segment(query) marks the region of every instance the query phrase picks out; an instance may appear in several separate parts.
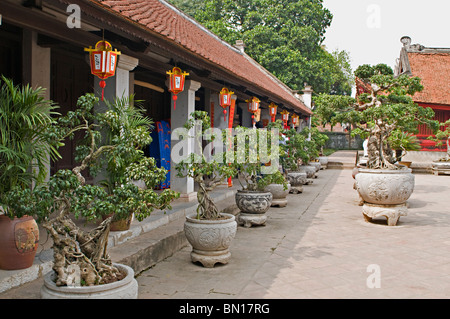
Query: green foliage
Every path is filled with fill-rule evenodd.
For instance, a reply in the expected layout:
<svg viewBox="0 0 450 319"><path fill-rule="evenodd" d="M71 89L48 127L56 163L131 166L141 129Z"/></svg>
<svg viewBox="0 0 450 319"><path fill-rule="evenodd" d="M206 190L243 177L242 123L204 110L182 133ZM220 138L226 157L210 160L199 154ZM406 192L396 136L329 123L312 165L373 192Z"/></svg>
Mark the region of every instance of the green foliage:
<svg viewBox="0 0 450 319"><path fill-rule="evenodd" d="M401 130L396 130L389 136L389 142L392 148L395 152L397 162L405 155L407 151L417 151L421 149L420 144L418 138L414 134L400 131Z"/></svg>
<svg viewBox="0 0 450 319"><path fill-rule="evenodd" d="M316 92L324 92L336 94L351 94L352 79L347 75L349 56L343 51L336 54L328 53L322 46L326 30L331 25L332 15L329 10L323 7L322 0L215 0L198 1L170 0L177 6L193 17L207 28L229 43L233 44L238 40L243 40L246 47L245 52L291 88L297 90L303 89L305 81L312 86Z"/></svg>
<svg viewBox="0 0 450 319"><path fill-rule="evenodd" d="M53 213L64 215L71 213L77 218L82 216L88 220L95 220L105 215L114 214L113 220L124 219L134 213L139 222L149 216L154 209L171 209L170 202L180 194L167 189L159 194L150 188L142 189L133 184L133 178L142 178L148 186L153 186L165 179L166 170L155 167L154 159L145 158L140 148L150 142L149 135L149 120L136 115L135 111L132 106L128 105L129 109L125 109L124 100L116 101L112 104L107 103L106 111L102 112L94 111L94 106L98 103L98 99L92 94L86 94L78 99L77 110L59 118L46 132L61 141L79 131L84 131L86 138L81 147L77 149L81 163L72 170L60 170L52 175L48 183L39 185L32 191L25 189L16 188L5 194L4 198L7 204L11 206L10 213L31 212L41 221L45 220ZM97 170L101 167L100 163L105 162L109 165L112 160L116 160L112 170L110 166L106 167L119 175L119 171L124 176L113 175L115 179L110 188L106 189L100 185L93 185L85 184L85 180L81 173L85 168L93 168Z"/></svg>
<svg viewBox="0 0 450 319"><path fill-rule="evenodd" d="M436 142L436 146L442 146L443 143L446 142L447 149L447 153L445 157L439 160L440 161L450 161L450 119L446 121L439 123L439 128L435 130L435 137L431 136L427 138L435 142Z"/></svg>

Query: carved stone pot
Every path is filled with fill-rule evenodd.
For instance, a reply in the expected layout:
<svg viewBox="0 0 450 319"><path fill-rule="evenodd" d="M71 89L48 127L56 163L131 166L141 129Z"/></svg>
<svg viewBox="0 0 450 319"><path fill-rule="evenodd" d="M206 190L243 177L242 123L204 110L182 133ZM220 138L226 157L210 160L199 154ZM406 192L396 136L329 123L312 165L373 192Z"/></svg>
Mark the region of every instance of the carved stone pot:
<svg viewBox="0 0 450 319"><path fill-rule="evenodd" d="M435 161L433 162L432 163L432 167L433 173L434 175L438 175L443 174L450 175L450 161Z"/></svg>
<svg viewBox="0 0 450 319"><path fill-rule="evenodd" d="M122 280L107 284L90 286L56 286L54 279L56 274L52 271L44 276L44 284L41 289L41 298L44 299L137 299L138 295L138 284L134 276L134 271L131 267L121 264L113 264L122 271L126 272L126 277Z"/></svg>
<svg viewBox="0 0 450 319"><path fill-rule="evenodd" d="M272 202L273 196L271 192L265 191L246 191L238 190L235 196L236 204L240 211L238 218L238 222L240 225L244 225L244 227L250 227L253 225L264 225L268 217L265 214L270 207Z"/></svg>
<svg viewBox="0 0 450 319"><path fill-rule="evenodd" d="M406 202L412 194L414 187L415 179L411 169L405 168L396 170L366 169L360 168L358 173L355 177L355 187L364 202L363 207L363 214L366 221L371 221L374 217L385 216L389 226L395 226L401 216L407 215L407 211Z"/></svg>
<svg viewBox="0 0 450 319"><path fill-rule="evenodd" d="M11 219L4 215L0 215L0 269L7 270L16 270L28 268L32 266L38 246L39 240L39 232L38 225L32 216L25 216L18 218Z"/></svg>
<svg viewBox="0 0 450 319"><path fill-rule="evenodd" d="M200 262L204 267L213 268L216 263L227 264L231 256L229 249L231 243L235 236L237 229L237 224L235 220L235 216L230 214L222 213L221 216L225 218L218 220L204 220L198 219L196 214L186 216L186 221L184 227L185 234L187 239L192 246L191 259L194 262Z"/></svg>
<svg viewBox="0 0 450 319"><path fill-rule="evenodd" d="M288 192L296 194L304 192L303 191L303 185L308 184L308 181L306 172L302 172L296 171L298 172L288 172L287 174L287 178L291 186L290 191Z"/></svg>
<svg viewBox="0 0 450 319"><path fill-rule="evenodd" d="M307 174L307 178L311 179L316 177L316 167L315 167L311 165L300 165L298 171L303 172L305 172Z"/></svg>
<svg viewBox="0 0 450 319"><path fill-rule="evenodd" d="M265 191L272 193L272 201L271 206L285 207L287 204L287 196L289 193L291 188L291 184L289 182L286 189L285 190L283 185L279 184L270 184L266 186Z"/></svg>
<svg viewBox="0 0 450 319"><path fill-rule="evenodd" d="M307 165L315 167L315 171L318 172L320 171L321 167L321 163L319 162L311 162Z"/></svg>
<svg viewBox="0 0 450 319"><path fill-rule="evenodd" d="M321 165L321 169L327 168L328 161L328 157L326 156L319 156L318 158L319 162Z"/></svg>

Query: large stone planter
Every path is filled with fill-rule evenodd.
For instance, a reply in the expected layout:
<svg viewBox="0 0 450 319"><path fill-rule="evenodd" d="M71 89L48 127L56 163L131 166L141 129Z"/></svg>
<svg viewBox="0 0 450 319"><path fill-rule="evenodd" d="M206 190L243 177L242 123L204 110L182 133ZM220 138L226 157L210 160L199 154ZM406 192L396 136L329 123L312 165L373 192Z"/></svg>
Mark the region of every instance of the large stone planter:
<svg viewBox="0 0 450 319"><path fill-rule="evenodd" d="M319 156L318 158L319 162L321 165L321 169L327 168L328 162L328 157L326 156Z"/></svg>
<svg viewBox="0 0 450 319"><path fill-rule="evenodd" d="M321 163L319 162L311 162L307 165L315 167L315 169L316 173L320 171L321 167Z"/></svg>
<svg viewBox="0 0 450 319"><path fill-rule="evenodd" d="M272 201L271 206L285 207L287 204L287 196L289 193L291 188L291 184L289 182L286 189L285 190L283 185L279 184L270 184L266 186L265 191L269 191L272 195Z"/></svg>
<svg viewBox="0 0 450 319"><path fill-rule="evenodd" d="M272 202L273 196L271 192L265 191L244 191L238 190L235 196L236 204L240 210L240 213L238 217L238 222L240 225L244 225L244 227L250 227L253 225L264 225L268 217L265 214L270 207Z"/></svg>
<svg viewBox="0 0 450 319"><path fill-rule="evenodd" d="M406 168L397 170L363 169L361 167L355 177L355 187L364 203L363 206L363 214L367 222L377 217L382 216L387 218L389 227L397 224L399 217L407 215L407 211L406 202L412 194L414 187L414 176L411 169Z"/></svg>
<svg viewBox="0 0 450 319"><path fill-rule="evenodd" d="M303 185L307 184L308 182L307 176L306 172L301 172L297 171L299 172L288 172L287 174L287 178L291 186L290 193L296 193L294 194L302 193L303 191Z"/></svg>
<svg viewBox="0 0 450 319"><path fill-rule="evenodd" d="M41 298L44 299L137 299L138 295L138 284L134 276L134 272L131 267L121 264L113 264L118 268L126 272L127 274L125 278L119 281L103 285L87 286L56 286L54 279L56 275L53 271L44 276L44 284L41 289Z"/></svg>
<svg viewBox="0 0 450 319"><path fill-rule="evenodd" d="M229 251L229 247L236 234L237 226L234 215L222 213L221 215L225 219L215 220L205 220L197 219L195 214L186 216L186 221L184 227L185 234L187 239L192 246L191 259L194 262L200 262L204 267L211 268L217 263L227 264L231 256Z"/></svg>
<svg viewBox="0 0 450 319"><path fill-rule="evenodd" d="M448 161L435 161L433 162L432 163L432 168L434 175L438 175L443 174L450 175L450 162Z"/></svg>
<svg viewBox="0 0 450 319"><path fill-rule="evenodd" d="M315 167L311 165L300 165L297 171L304 172L307 174L307 178L310 179L315 178L316 176L316 167Z"/></svg>

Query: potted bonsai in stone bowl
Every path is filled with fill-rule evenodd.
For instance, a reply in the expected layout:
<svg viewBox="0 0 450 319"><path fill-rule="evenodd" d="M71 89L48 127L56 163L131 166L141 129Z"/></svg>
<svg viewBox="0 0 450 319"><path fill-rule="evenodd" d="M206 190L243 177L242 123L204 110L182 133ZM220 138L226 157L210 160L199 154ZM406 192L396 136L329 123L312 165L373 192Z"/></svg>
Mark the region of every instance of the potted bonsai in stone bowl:
<svg viewBox="0 0 450 319"><path fill-rule="evenodd" d="M193 178L198 187L197 196L198 204L196 213L186 216L186 221L184 227L186 237L192 247L191 258L192 262L200 262L204 267L212 268L218 263L227 264L231 256L229 248L237 230L237 224L234 215L220 212L210 194L210 191L223 182L227 178L234 175L234 169L224 161L224 153L218 153L211 156L206 156L202 151L189 154L184 159L180 160L176 166L178 172L177 176ZM220 137L211 133L210 119L206 112L200 111L194 111L185 125L185 129L190 131L194 128L198 129L202 136L207 136L209 133L212 140ZM190 136L198 143L197 149L201 151L201 139Z"/></svg>
<svg viewBox="0 0 450 319"><path fill-rule="evenodd" d="M436 161L433 161L432 166L433 173L436 175L443 174L450 175L450 119L446 121L439 124L439 128L436 132L435 137L429 137L429 139L436 142L436 146L440 146L446 142L446 147L447 151L445 156Z"/></svg>
<svg viewBox="0 0 450 319"><path fill-rule="evenodd" d="M96 220L104 214L114 213L119 205L125 205L140 218L147 216L156 208L161 209L170 208L170 202L178 194L171 192L157 194L150 189L143 190L130 183L118 186L109 194L101 185L87 184L85 174L88 168L98 169L98 160L107 153L117 151L122 148L126 150L131 140L140 140L139 134L115 136L106 144L99 129L109 125L105 118L115 117L111 109L104 112L93 112L98 100L93 94L86 94L78 99L77 110L58 118L56 124L47 129L47 134L59 142L79 131L84 132L88 143L80 145L78 156L80 163L71 170L59 170L50 177L49 181L34 188L32 192L22 192L18 194L43 220L42 225L48 232L53 243L52 247L54 256L53 271L45 275L41 294L41 298L137 298L137 283L130 267L113 263L107 252L108 237L113 217L109 217L93 229L89 230L77 225L73 218L84 217L87 221ZM116 125L127 119L116 117Z"/></svg>
<svg viewBox="0 0 450 319"><path fill-rule="evenodd" d="M55 110L56 106L50 101L43 98L44 88L32 88L28 85L24 86L15 86L13 81L2 76L0 91L0 269L13 270L29 268L33 263L39 242L39 230L35 217L40 218L31 204L24 200L27 196L21 196L22 191L30 196L33 188L45 181L48 171L47 167L50 157L55 160L58 156L56 149L58 142L46 135L46 130L54 121Z"/></svg>
<svg viewBox="0 0 450 319"><path fill-rule="evenodd" d="M356 99L349 97L335 97L327 95L321 95L316 98L316 106L334 107L336 112L335 122L352 123L357 128L351 132L355 134L365 133L369 136L367 168L360 168L358 173L355 177L357 190L363 201L363 214L366 221L379 216L385 216L390 226L396 225L400 217L407 214L406 202L414 190L414 176L411 169L401 165L397 165L391 144L391 135L398 130L405 132L414 132L419 124L427 124L434 128L438 124L433 119L434 113L431 108L423 108L414 103L411 97L414 93L423 89L420 78L416 77L403 76L395 77L391 68L383 63L375 66L361 65L355 72L355 76L365 83L366 91L360 91Z"/></svg>

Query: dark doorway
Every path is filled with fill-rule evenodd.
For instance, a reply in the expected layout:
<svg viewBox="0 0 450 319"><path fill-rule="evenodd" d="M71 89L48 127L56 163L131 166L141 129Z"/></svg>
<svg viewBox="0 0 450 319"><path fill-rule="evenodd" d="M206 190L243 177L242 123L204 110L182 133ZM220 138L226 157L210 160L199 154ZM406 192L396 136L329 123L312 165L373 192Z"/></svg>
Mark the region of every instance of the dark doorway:
<svg viewBox="0 0 450 319"><path fill-rule="evenodd" d="M12 79L15 85L21 84L22 80L22 29L5 23L0 26L0 75L3 75L7 78Z"/></svg>

